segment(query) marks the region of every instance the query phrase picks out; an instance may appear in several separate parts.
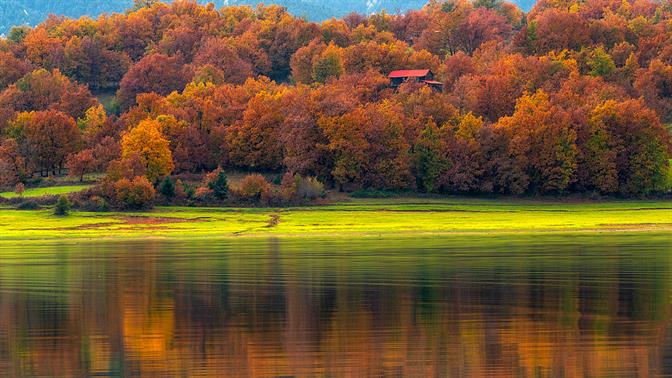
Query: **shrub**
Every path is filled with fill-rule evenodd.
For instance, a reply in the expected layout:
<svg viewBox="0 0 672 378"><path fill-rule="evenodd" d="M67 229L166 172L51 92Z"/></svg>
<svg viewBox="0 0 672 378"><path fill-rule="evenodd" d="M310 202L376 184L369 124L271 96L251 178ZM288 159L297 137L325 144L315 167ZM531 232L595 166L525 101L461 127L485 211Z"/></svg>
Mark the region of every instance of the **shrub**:
<svg viewBox="0 0 672 378"><path fill-rule="evenodd" d="M258 174L253 174L244 177L235 189L236 194L241 200L257 202L261 199L263 194L267 193L270 189L270 185L262 175Z"/></svg>
<svg viewBox="0 0 672 378"><path fill-rule="evenodd" d="M309 200L314 200L318 198L322 198L326 196L325 186L317 179L313 177L303 177L299 176L297 188L297 195L301 198Z"/></svg>
<svg viewBox="0 0 672 378"><path fill-rule="evenodd" d="M184 200L191 197L188 194L187 185L182 182L182 180L178 179L175 183L175 198L179 200ZM192 191L192 196L193 194L193 189Z"/></svg>
<svg viewBox="0 0 672 378"><path fill-rule="evenodd" d="M207 187L198 187L193 194L192 197L198 201L205 204L210 203L214 201L215 197L213 190L212 190Z"/></svg>
<svg viewBox="0 0 672 378"><path fill-rule="evenodd" d="M207 186L219 200L227 198L228 194L228 183L226 175L220 167L206 176L205 182Z"/></svg>
<svg viewBox="0 0 672 378"><path fill-rule="evenodd" d="M71 208L71 204L67 197L65 196L60 196L58 200L54 209L54 215L61 216L67 216Z"/></svg>
<svg viewBox="0 0 672 378"><path fill-rule="evenodd" d="M122 178L114 184L116 205L120 208L127 210L137 210L151 208L155 195L155 191L153 186L145 176L137 176L132 181L126 178Z"/></svg>
<svg viewBox="0 0 672 378"><path fill-rule="evenodd" d="M159 193L163 195L166 199L171 199L175 197L176 195L176 187L171 178L167 176L163 179L159 185L158 189Z"/></svg>
<svg viewBox="0 0 672 378"><path fill-rule="evenodd" d="M281 187L281 196L284 202L297 202L307 200L311 201L325 196L326 192L324 186L320 181L313 177L303 177L299 175L295 175L287 172L283 177Z"/></svg>
<svg viewBox="0 0 672 378"><path fill-rule="evenodd" d="M280 196L284 202L291 202L297 199L298 188L297 175L287 172L282 177L280 184Z"/></svg>
<svg viewBox="0 0 672 378"><path fill-rule="evenodd" d="M25 188L24 184L19 182L20 183L17 183L14 189L14 193L18 195L20 197L22 196L25 190Z"/></svg>
<svg viewBox="0 0 672 378"><path fill-rule="evenodd" d="M19 203L16 208L19 210L38 210L41 208L40 206L37 202L33 201L26 201Z"/></svg>
<svg viewBox="0 0 672 378"><path fill-rule="evenodd" d="M101 197L94 195L88 199L83 202L81 206L83 210L94 212L106 212L110 210L110 207L107 201Z"/></svg>

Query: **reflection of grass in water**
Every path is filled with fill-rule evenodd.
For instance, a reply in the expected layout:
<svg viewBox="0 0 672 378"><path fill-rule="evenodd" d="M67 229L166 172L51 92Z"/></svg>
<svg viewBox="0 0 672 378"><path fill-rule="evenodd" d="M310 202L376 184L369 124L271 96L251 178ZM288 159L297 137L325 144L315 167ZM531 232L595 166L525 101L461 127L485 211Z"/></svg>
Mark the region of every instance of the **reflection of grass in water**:
<svg viewBox="0 0 672 378"><path fill-rule="evenodd" d="M81 191L89 188L91 185L69 185L67 186L59 186L39 188L26 189L22 196L26 198L37 197L48 195L56 195L67 194ZM0 193L0 197L9 198L14 198L19 196L13 192L4 192Z"/></svg>
<svg viewBox="0 0 672 378"><path fill-rule="evenodd" d="M387 293L412 288L419 317L427 324L434 324L441 311L440 303L447 288L485 296L486 300L502 301L525 307L534 290L553 301L545 302L546 309L558 316L557 320L567 327L577 323L581 311L589 311L583 318L597 334L607 332L604 321L617 313L632 319L663 319L669 306L671 234L603 234L501 235L485 238L480 235L418 237L273 239L249 238L211 240L112 240L77 242L31 243L17 246L3 245L0 249L0 275L5 290L20 289L30 293L31 298L48 298L52 301L67 301L71 290L80 290L82 282L97 282L117 273L152 274L168 289L177 281L232 285L238 287L291 284L312 289L357 287ZM632 312L627 313L613 305L620 294L631 298ZM577 295L590 299L589 309L579 310ZM489 289L491 294L484 293L475 289Z"/></svg>
<svg viewBox="0 0 672 378"><path fill-rule="evenodd" d="M251 208L240 209L228 208L160 208L150 212L128 213L95 213L73 212L71 216L61 218L52 216L50 210L34 211L22 211L6 210L0 211L0 240L41 240L52 239L168 237L173 238L213 238L287 236L315 237L320 236L371 236L465 234L489 235L519 233L580 232L672 231L672 203L663 201L637 201L568 203L525 200L437 199L408 199L357 200L324 206L277 209Z"/></svg>

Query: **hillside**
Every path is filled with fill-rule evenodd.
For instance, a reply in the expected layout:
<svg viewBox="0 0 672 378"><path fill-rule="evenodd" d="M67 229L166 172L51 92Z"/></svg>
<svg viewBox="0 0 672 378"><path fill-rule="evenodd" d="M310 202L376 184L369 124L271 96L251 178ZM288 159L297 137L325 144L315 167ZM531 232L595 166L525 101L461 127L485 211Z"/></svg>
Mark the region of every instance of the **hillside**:
<svg viewBox="0 0 672 378"><path fill-rule="evenodd" d="M0 34L5 33L14 25L35 25L41 22L50 14L63 15L75 18L86 15L95 16L106 13L122 12L132 6L133 0L119 0L115 1L97 0L0 0ZM322 0L276 0L265 3L275 3L287 7L292 14L314 21L320 21L334 17L339 18L353 11L366 14L383 10L394 13L398 11L421 8L426 2L425 0L346 0L335 2L330 2ZM255 0L213 0L217 6L230 5L255 5L261 1ZM527 11L533 5L533 0L519 0L514 2ZM207 1L198 1L204 3Z"/></svg>
<svg viewBox="0 0 672 378"><path fill-rule="evenodd" d="M0 33L6 33L12 26L22 24L35 25L42 21L50 14L64 15L70 17L77 18L84 15L95 16L105 13L118 13L130 8L133 4L133 0L119 0L115 1L97 0L0 0ZM337 2L328 2L321 0L278 0L276 1L266 1L266 3L274 3L287 7L292 14L314 21L321 21L333 17L341 17L353 11L364 13L370 13L385 9L390 12L403 11L422 7L426 1L422 0L345 0ZM255 5L261 2L256 0L212 0L217 6L232 5ZM204 4L208 1L198 1Z"/></svg>

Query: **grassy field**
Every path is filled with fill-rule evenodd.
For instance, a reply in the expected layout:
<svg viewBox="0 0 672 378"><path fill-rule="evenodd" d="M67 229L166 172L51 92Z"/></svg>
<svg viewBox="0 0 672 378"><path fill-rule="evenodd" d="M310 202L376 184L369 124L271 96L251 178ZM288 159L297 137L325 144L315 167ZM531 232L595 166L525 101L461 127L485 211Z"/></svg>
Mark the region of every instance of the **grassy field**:
<svg viewBox="0 0 672 378"><path fill-rule="evenodd" d="M357 200L323 206L280 209L260 208L159 208L149 212L135 213L98 213L74 212L66 217L53 216L51 210L25 211L0 209L0 240L8 241L27 240L123 238L130 239L151 237L172 238L218 238L286 236L388 236L411 235L476 234L591 232L672 232L672 201L644 201L565 203L515 200L447 199L409 199Z"/></svg>
<svg viewBox="0 0 672 378"><path fill-rule="evenodd" d="M22 196L26 198L37 197L48 195L59 195L72 193L81 191L86 189L90 187L90 185L67 185L65 186L57 186L40 188L36 188L26 189ZM15 193L11 192L0 192L0 197L9 198L14 198L19 196Z"/></svg>

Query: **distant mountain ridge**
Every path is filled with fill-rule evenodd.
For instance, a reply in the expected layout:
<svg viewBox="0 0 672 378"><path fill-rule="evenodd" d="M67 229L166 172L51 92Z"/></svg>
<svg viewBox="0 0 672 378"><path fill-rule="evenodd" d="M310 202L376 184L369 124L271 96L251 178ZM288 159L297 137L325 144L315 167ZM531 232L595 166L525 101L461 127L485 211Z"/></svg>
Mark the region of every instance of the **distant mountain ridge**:
<svg viewBox="0 0 672 378"><path fill-rule="evenodd" d="M133 0L0 0L0 34L4 34L14 25L36 25L43 21L49 14L61 15L76 18L86 15L94 17L104 13L119 13L133 6ZM384 9L391 13L404 12L410 9L420 9L428 0L338 0L334 1L316 0L266 0L267 5L272 3L287 7L292 14L314 21L320 21L334 17L339 18L353 12L366 14L380 11ZM198 0L202 3L213 2L216 6L233 5L255 5L263 1L255 0L222 0L208 1ZM523 10L528 10L535 0L519 0L515 1Z"/></svg>

